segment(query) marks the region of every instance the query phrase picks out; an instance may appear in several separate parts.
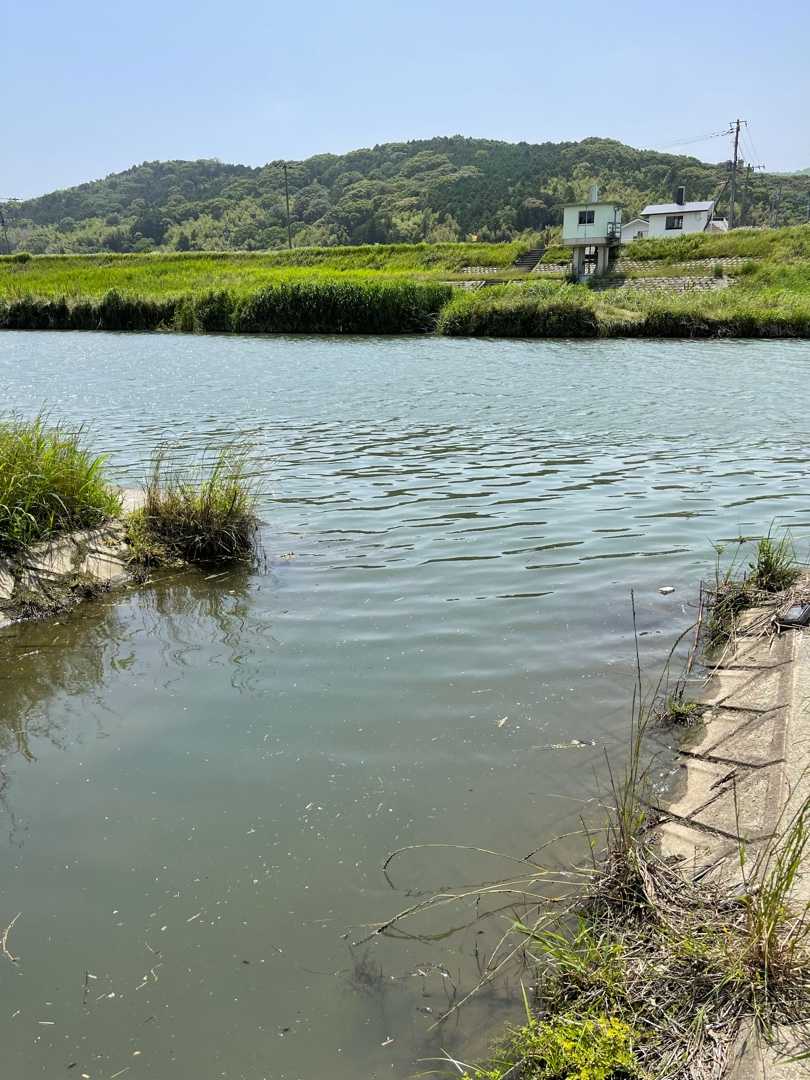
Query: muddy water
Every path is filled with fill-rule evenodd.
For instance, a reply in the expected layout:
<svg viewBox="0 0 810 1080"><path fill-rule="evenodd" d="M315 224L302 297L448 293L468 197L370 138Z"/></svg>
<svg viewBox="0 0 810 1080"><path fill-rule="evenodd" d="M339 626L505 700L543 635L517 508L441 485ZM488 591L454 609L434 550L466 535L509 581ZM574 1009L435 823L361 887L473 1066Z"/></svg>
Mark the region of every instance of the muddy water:
<svg viewBox="0 0 810 1080"><path fill-rule="evenodd" d="M428 340L242 339L107 335L0 334L0 392L7 407L82 421L121 483L139 480L154 446L167 439L187 458L237 436L251 442L262 482L267 568L212 577L187 573L88 605L58 623L10 627L0 634L0 735L3 767L0 926L20 913L7 942L18 963L0 957L0 1044L8 1077L198 1077L271 1080L405 1076L444 1047L462 1052L512 1007L508 985L482 997L437 1033L429 1025L474 982L477 962L503 927L497 918L447 937L465 913L451 908L406 927L425 936L352 947L370 924L410 905L424 890L508 876L512 863L456 848L421 848L396 859L388 882L379 867L387 851L410 844L471 844L520 856L573 827L603 781L604 751L621 756L634 667L629 590L635 588L643 658L651 672L692 615L696 581L712 569L712 542L789 525L804 555L810 518L806 460L808 345L755 343L498 343ZM579 849L574 839L554 855L562 860Z"/></svg>

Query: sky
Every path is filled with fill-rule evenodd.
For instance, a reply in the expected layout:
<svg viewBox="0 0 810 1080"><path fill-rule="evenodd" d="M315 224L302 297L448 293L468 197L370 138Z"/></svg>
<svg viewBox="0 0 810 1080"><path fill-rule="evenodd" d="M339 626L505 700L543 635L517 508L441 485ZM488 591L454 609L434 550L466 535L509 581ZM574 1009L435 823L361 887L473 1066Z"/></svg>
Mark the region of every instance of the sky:
<svg viewBox="0 0 810 1080"><path fill-rule="evenodd" d="M730 157L729 138L690 141L725 129L737 116L749 121L742 144L746 160L779 171L810 167L810 68L806 53L810 32L810 6L801 0L678 2L505 0L413 0L409 3L362 0L230 0L213 4L207 0L28 0L5 0L0 90L4 136L0 145L0 196L26 197L105 176L146 160L210 158L253 165L404 140L454 134L528 142L577 140L590 136L611 137L637 147L689 153L711 162Z"/></svg>

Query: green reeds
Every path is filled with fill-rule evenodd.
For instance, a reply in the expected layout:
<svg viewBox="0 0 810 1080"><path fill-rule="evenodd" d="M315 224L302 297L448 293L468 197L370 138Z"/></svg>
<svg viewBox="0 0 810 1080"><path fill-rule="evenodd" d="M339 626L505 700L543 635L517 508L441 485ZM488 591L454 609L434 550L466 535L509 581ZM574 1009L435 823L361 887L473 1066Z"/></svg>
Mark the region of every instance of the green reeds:
<svg viewBox="0 0 810 1080"><path fill-rule="evenodd" d="M178 561L200 564L212 564L251 560L258 551L258 520L256 512L256 488L249 474L247 452L237 447L226 447L211 460L190 471L167 464L167 448L158 449L153 458L151 472L144 488L144 505L128 517L127 528L133 563L147 565Z"/></svg>
<svg viewBox="0 0 810 1080"><path fill-rule="evenodd" d="M91 330L128 331L176 330L188 332L374 334L425 333L434 329L438 313L451 297L451 286L437 282L417 282L382 280L339 281L318 279L310 281L281 281L245 295L223 289L156 299L110 291L95 299L74 299L25 296L0 303L0 328L24 330Z"/></svg>
<svg viewBox="0 0 810 1080"><path fill-rule="evenodd" d="M91 454L84 442L83 432L48 423L47 415L31 420L13 419L0 421L0 554L10 554L68 531L96 527L120 512L120 497L109 485L103 475L104 457Z"/></svg>
<svg viewBox="0 0 810 1080"><path fill-rule="evenodd" d="M600 332L598 316L588 291L582 287L540 282L521 287L499 286L457 295L442 311L438 321L438 333L453 336L552 338L596 337Z"/></svg>

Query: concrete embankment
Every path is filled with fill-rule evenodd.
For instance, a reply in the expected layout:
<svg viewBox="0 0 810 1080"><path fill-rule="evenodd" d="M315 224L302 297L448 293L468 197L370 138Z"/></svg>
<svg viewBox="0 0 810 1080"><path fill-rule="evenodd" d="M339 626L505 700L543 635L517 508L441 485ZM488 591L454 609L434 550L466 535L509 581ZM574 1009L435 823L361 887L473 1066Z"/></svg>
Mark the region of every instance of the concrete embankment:
<svg viewBox="0 0 810 1080"><path fill-rule="evenodd" d="M663 855L677 857L699 880L716 875L731 884L755 870L757 856L775 841L810 794L810 630L775 630L774 617L781 608L776 601L773 606L747 611L733 646L727 649L708 678L701 700L707 707L699 733L678 751L684 779L674 800L661 809L660 837ZM764 1078L785 1080L808 1075L806 1063L790 1062L787 1058L807 1048L788 1030L776 1042L780 1049L763 1045L750 1025L735 1044L727 1074L737 1080ZM797 882L791 900L799 911L810 901L810 868ZM803 578L793 593L810 602L810 578ZM745 851L745 868L741 868L740 852Z"/></svg>
<svg viewBox="0 0 810 1080"><path fill-rule="evenodd" d="M130 580L128 547L123 521L113 520L96 529L73 532L33 546L15 555L0 560L0 628L19 618L51 614L70 607L81 600ZM125 490L122 494L124 511L132 511L143 501L140 493Z"/></svg>

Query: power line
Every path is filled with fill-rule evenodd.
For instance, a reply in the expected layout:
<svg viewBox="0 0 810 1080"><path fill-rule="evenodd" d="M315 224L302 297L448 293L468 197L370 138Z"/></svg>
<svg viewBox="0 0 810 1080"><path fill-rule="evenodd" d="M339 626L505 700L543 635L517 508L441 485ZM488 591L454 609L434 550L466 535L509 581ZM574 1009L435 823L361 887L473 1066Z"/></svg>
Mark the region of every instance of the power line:
<svg viewBox="0 0 810 1080"><path fill-rule="evenodd" d="M717 138L727 136L732 132L728 129L723 131L711 133L682 140L663 145L660 149L667 149L711 140Z"/></svg>

